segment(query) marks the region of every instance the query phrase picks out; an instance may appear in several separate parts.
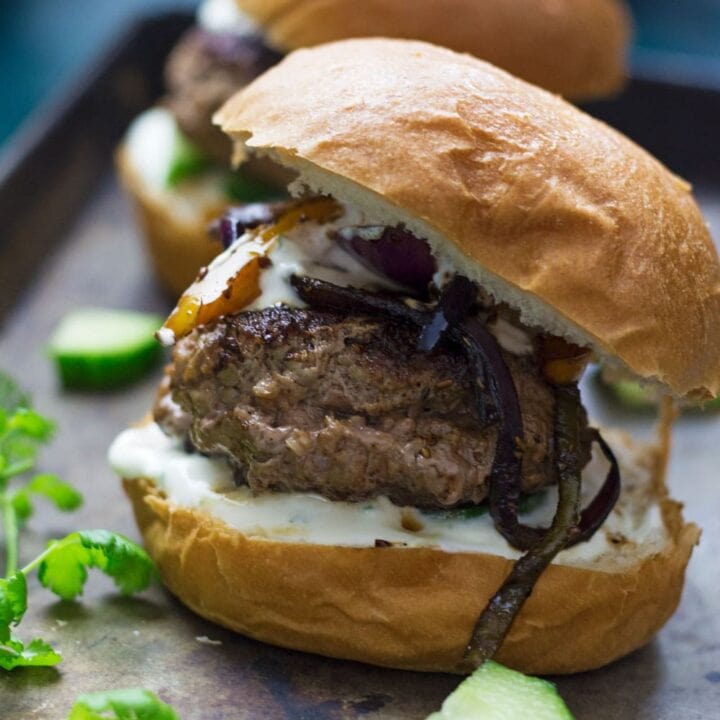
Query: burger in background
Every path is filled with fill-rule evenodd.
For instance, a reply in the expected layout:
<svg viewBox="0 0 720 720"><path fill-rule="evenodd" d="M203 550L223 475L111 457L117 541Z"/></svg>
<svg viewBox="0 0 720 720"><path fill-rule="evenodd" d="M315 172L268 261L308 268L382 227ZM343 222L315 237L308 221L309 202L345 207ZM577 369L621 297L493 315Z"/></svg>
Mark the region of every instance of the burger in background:
<svg viewBox="0 0 720 720"><path fill-rule="evenodd" d="M242 0L204 0L197 13L197 24L183 36L166 62L166 98L134 120L116 156L121 180L133 200L158 279L175 297L192 281L197 270L221 250L219 243L208 238L207 223L228 205L282 198L287 177L266 162L254 161L233 172L226 168L231 144L211 122L213 114L232 94L281 59L286 51L345 37L380 36L421 39L484 58L522 78L573 99L589 99L617 92L624 82L626 47L629 35L628 15L621 0L559 0L550 4L539 0L486 0L480 3L473 0L368 0L361 3L341 0L287 2Z"/></svg>

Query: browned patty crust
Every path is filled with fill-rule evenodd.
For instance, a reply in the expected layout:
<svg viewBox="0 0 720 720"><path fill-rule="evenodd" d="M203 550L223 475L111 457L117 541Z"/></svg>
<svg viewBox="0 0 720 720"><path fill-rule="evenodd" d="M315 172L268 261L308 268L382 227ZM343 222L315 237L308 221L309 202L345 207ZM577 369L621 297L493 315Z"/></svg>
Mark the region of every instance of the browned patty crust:
<svg viewBox="0 0 720 720"><path fill-rule="evenodd" d="M461 350L446 343L429 353L416 350L417 330L404 324L372 318L275 307L226 317L196 330L176 344L170 378L173 399L188 416L189 436L199 451L227 456L239 475L254 491L316 491L329 498L355 501L384 494L396 503L441 508L484 500L497 436L497 424L480 418L473 390L474 377ZM503 353L518 390L525 431L522 489L533 490L554 481L553 450L553 397L532 356L519 357ZM177 417L168 411L167 399L161 398L156 407L156 419L171 431L178 428Z"/></svg>

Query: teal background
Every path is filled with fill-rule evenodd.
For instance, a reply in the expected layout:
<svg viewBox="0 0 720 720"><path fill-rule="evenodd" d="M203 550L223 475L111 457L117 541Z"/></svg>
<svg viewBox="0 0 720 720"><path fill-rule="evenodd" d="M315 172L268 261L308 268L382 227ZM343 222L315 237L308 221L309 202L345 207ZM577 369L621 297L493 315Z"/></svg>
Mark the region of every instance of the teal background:
<svg viewBox="0 0 720 720"><path fill-rule="evenodd" d="M0 0L0 144L7 140L37 106L60 94L89 68L113 39L139 14L161 12L172 8L189 10L197 4L197 0ZM720 0L632 0L636 29L633 57L635 67L645 72L649 68L658 67L669 76L679 73L684 77L720 86Z"/></svg>
<svg viewBox="0 0 720 720"><path fill-rule="evenodd" d="M92 68L92 64L137 16L143 13L157 13L173 9L193 9L199 0L0 0L0 145L8 138L39 104L60 94L85 72Z"/></svg>

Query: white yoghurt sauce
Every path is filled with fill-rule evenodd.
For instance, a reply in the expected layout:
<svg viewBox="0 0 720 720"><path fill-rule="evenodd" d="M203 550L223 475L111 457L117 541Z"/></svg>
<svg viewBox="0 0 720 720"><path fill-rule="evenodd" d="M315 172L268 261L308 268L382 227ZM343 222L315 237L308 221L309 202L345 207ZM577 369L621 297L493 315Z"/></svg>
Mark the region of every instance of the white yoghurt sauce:
<svg viewBox="0 0 720 720"><path fill-rule="evenodd" d="M204 0L198 8L196 16L197 22L202 28L211 32L224 33L249 34L257 32L259 27L247 14L243 13L233 0Z"/></svg>
<svg viewBox="0 0 720 720"><path fill-rule="evenodd" d="M260 277L261 294L247 309L260 309L281 303L293 307L305 307L304 303L299 299L289 282L291 275L306 276L344 286L376 290L401 291L401 286L370 269L332 239L332 234L341 227L367 224L357 211L345 206L343 215L337 220L322 224L311 221L301 222L281 237L269 255L272 265L264 269Z"/></svg>
<svg viewBox="0 0 720 720"><path fill-rule="evenodd" d="M109 462L114 471L124 478L146 477L162 489L172 505L199 509L225 522L248 536L290 542L359 547L372 547L378 539L414 547L436 547L446 551L488 552L509 558L521 556L496 531L488 515L462 519L396 506L383 497L356 503L330 501L318 495L305 493L266 493L254 496L247 486L235 486L230 465L223 459L186 453L181 440L166 436L155 423L126 430L117 437L109 451ZM587 565L609 555L618 568L623 560L610 538L626 537L647 553L656 551L666 539L658 504L629 503L629 499L641 481L626 469L623 495L601 530L588 542L579 544L559 554L554 562L565 565ZM583 500L587 503L603 480L607 467L605 460L595 456L583 474ZM542 505L523 517L529 524L550 523L557 497L555 488L548 488ZM636 562L639 554L636 548L629 562Z"/></svg>
<svg viewBox="0 0 720 720"><path fill-rule="evenodd" d="M171 112L161 107L154 107L145 111L135 118L129 127L126 135L125 146L133 167L146 185L151 188L165 188L168 172L173 160L179 130L175 119Z"/></svg>

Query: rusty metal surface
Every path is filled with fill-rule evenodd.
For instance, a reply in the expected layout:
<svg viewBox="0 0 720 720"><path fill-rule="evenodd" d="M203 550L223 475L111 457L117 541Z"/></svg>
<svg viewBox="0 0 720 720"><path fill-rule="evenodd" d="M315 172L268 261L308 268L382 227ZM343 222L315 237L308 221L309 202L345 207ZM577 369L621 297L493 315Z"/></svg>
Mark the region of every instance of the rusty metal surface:
<svg viewBox="0 0 720 720"><path fill-rule="evenodd" d="M142 685L156 690L180 709L184 720L352 718L420 719L436 707L457 682L453 677L388 671L271 648L227 632L194 616L158 587L130 601L115 597L104 579L93 577L82 603L56 603L49 592L33 587L29 613L21 628L23 638L39 634L54 641L66 657L57 670L24 670L0 677L3 719L61 718L79 692L121 686ZM102 526L138 537L119 485L105 464L105 451L114 434L146 411L156 377L125 392L101 396L60 392L42 348L57 319L73 306L92 304L164 311L167 303L153 289L134 231L127 222L127 208L112 183L107 180L73 229L60 254L49 260L14 313L0 340L0 362L33 391L37 406L60 421L58 440L43 455L43 468L58 472L80 486L86 495L85 508L69 517L47 509L33 519L22 540L23 554L29 559L47 540L76 528ZM716 559L720 554L720 488L717 481L720 416L685 418L678 427L670 480L675 495L687 503L687 516L703 525L704 537L692 560L680 610L651 645L607 669L558 680L562 692L580 719L686 719L714 717L720 700L720 567ZM644 416L631 420L589 395L595 414L647 434L652 421ZM720 222L720 205L707 195L712 218Z"/></svg>
<svg viewBox="0 0 720 720"><path fill-rule="evenodd" d="M35 584L31 587L30 609L18 632L25 639L38 634L53 641L66 657L57 669L22 670L0 676L0 716L5 720L61 720L79 692L140 685L154 690L177 708L184 720L286 719L291 720L375 718L418 720L437 708L457 682L455 677L390 671L268 647L218 628L191 614L159 586L133 599L119 599L104 578L93 576L81 603L61 603ZM5 300L5 323L0 329L0 363L32 391L38 409L60 421L58 438L42 457L42 469L61 474L83 489L87 501L81 511L67 516L44 507L25 529L21 544L23 559L32 558L49 539L79 528L104 527L138 538L119 484L105 464L105 450L116 433L146 411L157 376L126 391L103 395L61 392L42 348L57 320L71 308L86 304L165 311L168 302L154 290L126 205L108 173L97 179L84 207L62 238L50 231L45 245L58 251L34 259L36 273L16 277L25 292L11 305ZM686 515L704 527L703 538L692 559L680 609L664 630L646 648L605 669L556 681L579 720L691 720L717 717L720 700L720 494L717 467L720 456L720 415L684 418L678 426L670 476L672 492L686 503ZM651 418L624 416L587 388L586 399L596 417L649 434ZM709 184L711 164L705 174L691 174L712 225L720 228L720 186ZM9 248L0 242L0 264L13 261Z"/></svg>

